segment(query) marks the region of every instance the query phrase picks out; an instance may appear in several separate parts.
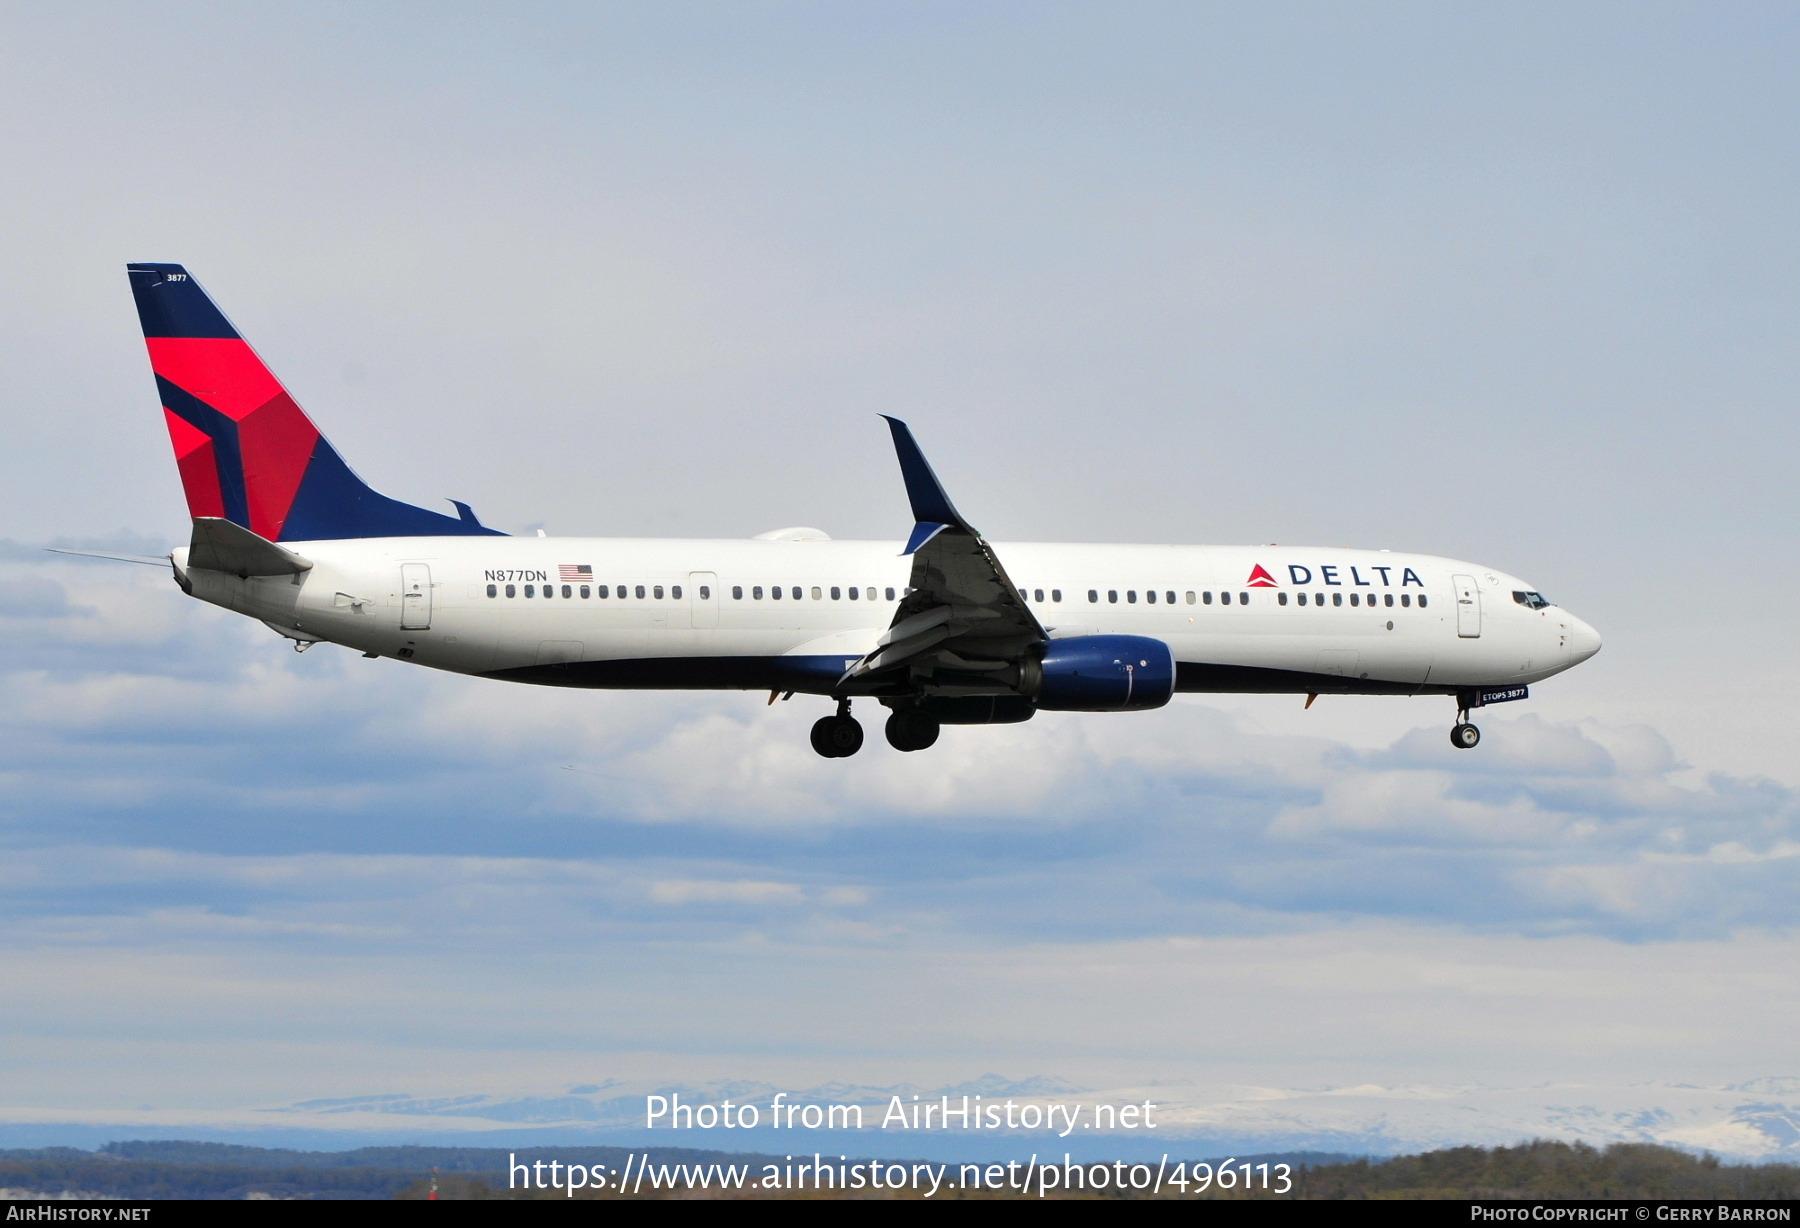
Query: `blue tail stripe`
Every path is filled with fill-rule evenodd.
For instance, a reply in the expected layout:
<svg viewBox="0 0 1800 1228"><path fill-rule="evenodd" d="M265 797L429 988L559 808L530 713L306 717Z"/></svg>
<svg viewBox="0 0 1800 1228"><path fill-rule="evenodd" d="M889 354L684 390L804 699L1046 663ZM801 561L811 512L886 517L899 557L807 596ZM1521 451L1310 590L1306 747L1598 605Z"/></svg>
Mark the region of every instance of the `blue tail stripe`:
<svg viewBox="0 0 1800 1228"><path fill-rule="evenodd" d="M232 419L193 396L161 376L156 378L163 406L211 438L226 518L241 528L250 528L247 498L237 425Z"/></svg>

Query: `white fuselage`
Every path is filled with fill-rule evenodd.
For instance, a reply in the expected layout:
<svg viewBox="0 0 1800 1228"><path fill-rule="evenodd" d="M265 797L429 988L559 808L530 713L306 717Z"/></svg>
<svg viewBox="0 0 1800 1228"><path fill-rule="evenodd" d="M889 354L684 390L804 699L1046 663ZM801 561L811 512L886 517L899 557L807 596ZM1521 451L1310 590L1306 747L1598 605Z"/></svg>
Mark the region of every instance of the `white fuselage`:
<svg viewBox="0 0 1800 1228"><path fill-rule="evenodd" d="M539 538L495 536L361 539L288 543L314 566L300 575L244 578L187 566L186 549L173 554L178 577L193 596L259 619L296 641L318 640L449 671L563 685L654 687L786 686L759 666L796 658L840 658L846 667L875 646L908 582L911 566L897 541ZM1439 557L1327 548L992 543L1010 576L1052 638L1096 634L1146 635L1169 643L1181 673L1180 690L1421 691L1531 683L1558 673L1598 651L1598 633L1560 607L1529 608L1512 596L1533 586L1491 568ZM1259 566L1274 584L1248 581Z"/></svg>

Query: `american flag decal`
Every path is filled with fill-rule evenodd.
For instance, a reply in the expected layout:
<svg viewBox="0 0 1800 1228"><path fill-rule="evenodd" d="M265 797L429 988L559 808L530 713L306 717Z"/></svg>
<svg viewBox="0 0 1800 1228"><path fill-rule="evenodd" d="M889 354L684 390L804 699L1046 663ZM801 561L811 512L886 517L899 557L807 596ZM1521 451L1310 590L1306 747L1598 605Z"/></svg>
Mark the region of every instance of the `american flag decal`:
<svg viewBox="0 0 1800 1228"><path fill-rule="evenodd" d="M563 581L591 581L593 577L593 570L591 565L559 564L559 578Z"/></svg>

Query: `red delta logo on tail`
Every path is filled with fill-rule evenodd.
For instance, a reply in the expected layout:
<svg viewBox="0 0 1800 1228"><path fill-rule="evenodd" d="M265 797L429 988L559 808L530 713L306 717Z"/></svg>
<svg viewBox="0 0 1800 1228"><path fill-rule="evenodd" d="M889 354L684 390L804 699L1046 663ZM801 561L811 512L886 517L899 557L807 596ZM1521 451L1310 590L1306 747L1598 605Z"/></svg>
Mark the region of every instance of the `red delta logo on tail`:
<svg viewBox="0 0 1800 1228"><path fill-rule="evenodd" d="M1256 563L1246 583L1246 587L1278 587L1278 583L1262 565Z"/></svg>
<svg viewBox="0 0 1800 1228"><path fill-rule="evenodd" d="M242 499L241 510L252 532L278 542L319 440L319 432L244 340L227 338L146 337L153 371L166 385L165 413L192 515L237 519L228 507L218 464L217 436L201 424L222 427L213 414L230 422L235 430L241 484L231 492Z"/></svg>
<svg viewBox="0 0 1800 1228"><path fill-rule="evenodd" d="M452 502L460 514L453 518L380 495L357 477L195 280L178 264L131 264L127 270L192 518L223 518L270 541L412 536L499 535L480 524L466 504Z"/></svg>

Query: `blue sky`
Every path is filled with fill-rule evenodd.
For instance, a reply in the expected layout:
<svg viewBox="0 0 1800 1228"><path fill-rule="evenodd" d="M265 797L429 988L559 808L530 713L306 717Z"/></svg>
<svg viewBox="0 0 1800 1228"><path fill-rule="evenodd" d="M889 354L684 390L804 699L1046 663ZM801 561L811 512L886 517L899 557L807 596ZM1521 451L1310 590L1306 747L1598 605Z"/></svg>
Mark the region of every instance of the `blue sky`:
<svg viewBox="0 0 1800 1228"><path fill-rule="evenodd" d="M1095 1082L1221 1076L1287 1085L1419 1080L1744 1079L1789 1073L1799 841L1795 690L1796 18L1785 6L874 5L725 6L12 6L0 21L11 287L0 299L8 445L0 459L0 920L10 1001L0 1011L5 1119L158 1105L170 1112L380 1091L543 1091L610 1078L956 1081L993 1069ZM1454 753L1439 701L1194 697L1156 714L950 731L932 754L817 761L803 738L817 707L744 696L568 695L427 674L324 646L300 657L264 628L186 600L157 572L44 554L53 540L166 549L185 517L120 265L134 259L188 263L362 474L398 498L467 498L491 524L555 534L722 534L815 523L838 537L899 535L906 517L877 411L912 420L961 507L995 539L1312 542L1438 551L1518 572L1603 630L1607 650Z"/></svg>

